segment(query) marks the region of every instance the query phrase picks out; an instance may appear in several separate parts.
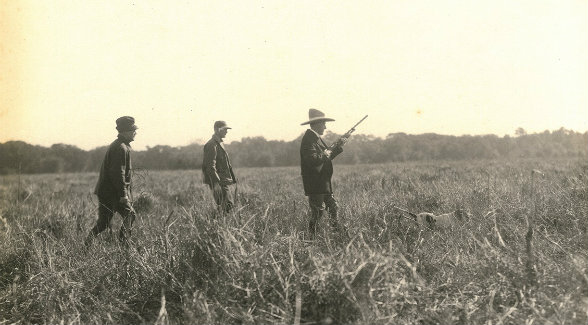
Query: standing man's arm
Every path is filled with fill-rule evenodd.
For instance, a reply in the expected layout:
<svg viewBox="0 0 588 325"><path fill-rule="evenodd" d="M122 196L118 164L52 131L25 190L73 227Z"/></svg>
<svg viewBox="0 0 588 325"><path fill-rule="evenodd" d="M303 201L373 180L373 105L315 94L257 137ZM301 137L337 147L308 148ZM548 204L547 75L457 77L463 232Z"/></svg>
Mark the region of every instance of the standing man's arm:
<svg viewBox="0 0 588 325"><path fill-rule="evenodd" d="M343 148L340 146L335 146L331 151L330 159L332 160L338 155L343 152Z"/></svg>
<svg viewBox="0 0 588 325"><path fill-rule="evenodd" d="M211 182L211 185L220 184L220 178L218 174L216 165L217 163L216 158L217 154L217 150L215 145L211 145L209 146L205 146L204 151L204 161L205 171Z"/></svg>
<svg viewBox="0 0 588 325"><path fill-rule="evenodd" d="M229 159L228 161L229 165L229 170L232 177L234 183L236 184L237 182L237 178L234 173L232 166L230 163ZM228 156L227 154L227 158L228 160Z"/></svg>

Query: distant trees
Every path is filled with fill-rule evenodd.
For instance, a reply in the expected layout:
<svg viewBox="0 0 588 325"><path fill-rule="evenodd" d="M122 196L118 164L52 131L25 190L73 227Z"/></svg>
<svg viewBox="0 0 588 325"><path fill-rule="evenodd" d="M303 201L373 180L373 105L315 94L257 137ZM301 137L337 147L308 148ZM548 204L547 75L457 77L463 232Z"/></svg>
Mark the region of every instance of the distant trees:
<svg viewBox="0 0 588 325"><path fill-rule="evenodd" d="M196 144L190 144L192 145L181 147L173 147L165 145L159 145L152 147L147 147L147 150L135 152L133 154L133 167L139 167L160 170L169 169L173 170L182 169L193 169L201 167L203 146Z"/></svg>
<svg viewBox="0 0 588 325"><path fill-rule="evenodd" d="M21 141L11 141L0 145L0 174L19 173L44 173L67 172L76 172L84 170L89 153L74 146L63 144L55 144L48 148L38 146L34 146Z"/></svg>
<svg viewBox="0 0 588 325"><path fill-rule="evenodd" d="M495 135L463 136L448 136L431 133L416 135L411 135L404 133L392 133L383 138L360 134L354 135L344 149L344 153L337 158L337 162L343 164L376 163L399 161L489 159L579 157L588 158L588 132L580 133L562 128L553 132L545 131L541 133L529 134L522 128L515 130L515 137L508 136L500 137ZM0 145L0 174L20 173L42 173L98 171L106 150L106 146L87 151L65 144L55 144L48 148L31 145L21 141L10 141ZM263 137L248 137L226 144L234 167L257 167L290 166L299 164L299 148L302 135L291 141L267 140ZM201 169L203 146L197 143L182 147L173 147L165 145L158 145L133 153L133 167L157 170L170 169ZM327 132L324 137L327 144L337 140L338 134Z"/></svg>

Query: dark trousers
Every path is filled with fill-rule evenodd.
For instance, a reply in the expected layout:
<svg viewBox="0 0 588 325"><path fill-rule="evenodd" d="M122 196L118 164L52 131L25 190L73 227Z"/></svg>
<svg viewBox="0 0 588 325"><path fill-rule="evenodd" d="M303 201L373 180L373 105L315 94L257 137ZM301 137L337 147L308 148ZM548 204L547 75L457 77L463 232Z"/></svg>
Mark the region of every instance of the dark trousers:
<svg viewBox="0 0 588 325"><path fill-rule="evenodd" d="M329 221L332 227L338 229L338 222L337 218L338 206L336 201L332 194L312 194L308 195L309 203L311 211L311 216L309 224L309 229L312 236L314 236L316 232L316 227L320 218L325 210L328 212L329 217Z"/></svg>
<svg viewBox="0 0 588 325"><path fill-rule="evenodd" d="M118 198L113 198L99 197L98 219L95 226L91 230L85 242L87 246L94 237L103 231L107 228L111 229L111 223L115 212L118 212L121 216L123 220L119 233L119 238L121 242L125 242L129 239L131 232L131 228L135 218L135 212L129 204L121 204Z"/></svg>
<svg viewBox="0 0 588 325"><path fill-rule="evenodd" d="M220 191L216 192L215 192L213 187L211 184L210 187L212 191L215 202L219 208L220 209L225 212L229 212L233 207L234 203L228 185L220 185Z"/></svg>

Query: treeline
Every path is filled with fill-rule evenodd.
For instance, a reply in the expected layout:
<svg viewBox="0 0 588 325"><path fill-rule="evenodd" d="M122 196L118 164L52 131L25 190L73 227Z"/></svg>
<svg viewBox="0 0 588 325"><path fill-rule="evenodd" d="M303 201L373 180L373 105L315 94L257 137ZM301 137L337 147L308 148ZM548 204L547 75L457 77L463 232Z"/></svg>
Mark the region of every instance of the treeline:
<svg viewBox="0 0 588 325"><path fill-rule="evenodd" d="M410 135L403 133L393 133L384 138L365 135L354 135L345 147L345 152L337 158L337 162L342 164L379 163L398 161L444 160L531 158L588 157L588 132L580 133L562 128L557 131L529 134L519 127L514 137L509 136L499 137L495 135L465 136L452 136L433 134ZM86 151L71 145L55 144L48 148L40 146L31 145L21 141L11 141L0 144L0 174L74 172L98 171L107 146ZM281 141L267 140L262 137L252 137L232 142L226 145L234 167L256 167L291 166L299 164L299 147L302 135L292 141ZM203 144L192 144L187 146L177 147L158 145L133 153L133 167L155 170L196 169L201 167L203 151ZM328 132L324 137L327 143L334 142L339 135Z"/></svg>

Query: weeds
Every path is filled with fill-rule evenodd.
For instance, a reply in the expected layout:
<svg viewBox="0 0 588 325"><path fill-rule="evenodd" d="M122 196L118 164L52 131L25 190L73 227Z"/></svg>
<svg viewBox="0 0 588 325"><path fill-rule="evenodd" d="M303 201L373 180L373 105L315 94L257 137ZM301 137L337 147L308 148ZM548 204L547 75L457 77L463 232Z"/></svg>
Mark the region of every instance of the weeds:
<svg viewBox="0 0 588 325"><path fill-rule="evenodd" d="M242 169L235 213L224 215L217 212L198 171L141 172L135 187L135 208L140 215L133 230L133 244L127 249L120 247L114 235L104 232L87 249L81 243L98 216L92 191L96 174L40 175L2 178L0 197L0 323L84 323L117 324L122 323L257 324L262 323L309 324L368 323L372 324L555 323L586 323L588 306L588 215L586 163L523 161L506 163L487 162L428 164L396 164L336 167L334 185L340 205L340 221L346 230L346 235L330 232L325 217L321 221L316 242L306 241L307 207L297 168ZM441 213L461 208L471 213L470 219L449 229L423 229L392 206L406 206L410 211Z"/></svg>

